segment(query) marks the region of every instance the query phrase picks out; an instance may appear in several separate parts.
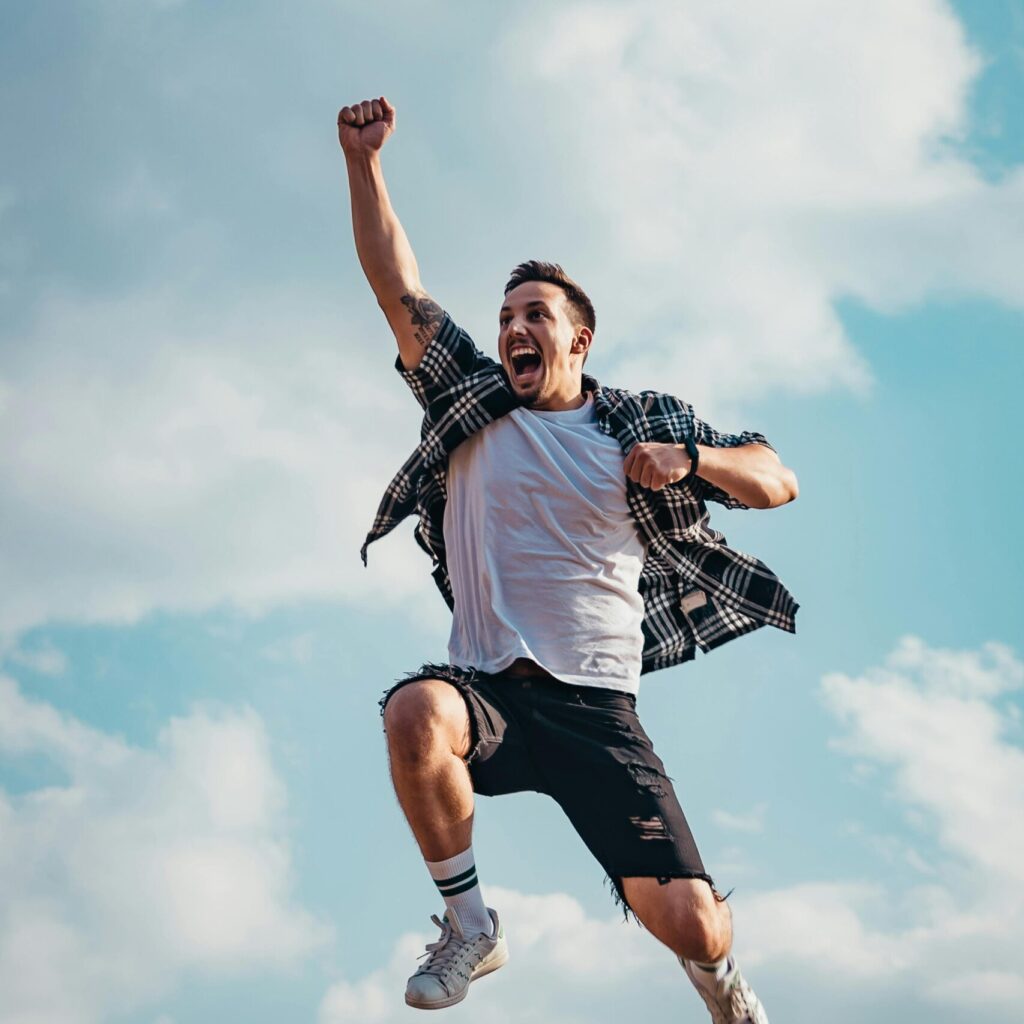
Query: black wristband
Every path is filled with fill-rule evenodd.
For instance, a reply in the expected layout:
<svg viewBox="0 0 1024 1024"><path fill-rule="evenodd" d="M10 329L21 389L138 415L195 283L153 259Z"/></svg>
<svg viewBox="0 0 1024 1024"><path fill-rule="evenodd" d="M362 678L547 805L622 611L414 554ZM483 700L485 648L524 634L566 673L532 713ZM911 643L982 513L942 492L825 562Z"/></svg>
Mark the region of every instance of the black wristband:
<svg viewBox="0 0 1024 1024"><path fill-rule="evenodd" d="M691 465L687 475L679 482L686 482L696 476L699 462L699 451L693 437L688 435L684 440L687 451L691 459Z"/></svg>

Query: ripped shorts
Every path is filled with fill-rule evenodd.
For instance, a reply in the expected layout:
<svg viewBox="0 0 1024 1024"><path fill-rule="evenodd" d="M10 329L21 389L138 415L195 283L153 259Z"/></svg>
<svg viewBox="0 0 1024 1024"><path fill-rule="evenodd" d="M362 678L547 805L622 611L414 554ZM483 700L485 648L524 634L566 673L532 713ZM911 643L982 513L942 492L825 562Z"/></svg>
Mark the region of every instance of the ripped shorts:
<svg viewBox="0 0 1024 1024"><path fill-rule="evenodd" d="M524 678L501 672L492 674L445 664L426 664L391 687L379 701L382 717L389 697L404 685L427 678L447 680L461 692L469 712L471 747L465 759L476 794L491 796L526 791L548 794L557 801L594 857L602 866L627 919L632 914L621 883L622 877L657 877L663 885L673 878L700 878L708 882L717 899L722 900L704 867L669 777L637 717L635 696L622 690L568 684L549 676Z"/></svg>

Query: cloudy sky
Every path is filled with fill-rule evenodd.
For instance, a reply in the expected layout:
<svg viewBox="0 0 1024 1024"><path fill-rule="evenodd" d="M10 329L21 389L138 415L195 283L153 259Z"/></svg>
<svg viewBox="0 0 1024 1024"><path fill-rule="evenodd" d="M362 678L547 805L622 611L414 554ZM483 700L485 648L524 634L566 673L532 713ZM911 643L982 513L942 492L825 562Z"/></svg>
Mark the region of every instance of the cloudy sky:
<svg viewBox="0 0 1024 1024"><path fill-rule="evenodd" d="M599 322L588 370L609 385L672 390L720 430L761 430L800 478L799 501L772 511L712 509L712 524L774 569L801 603L795 636L765 628L685 665L643 677L638 709L675 783L711 873L733 893L737 952L774 1020L951 1024L1011 1018L1024 1001L1024 656L1018 407L1024 359L1024 0L831 0L475 4L85 0L0 7L0 1022L7 1024L409 1021L401 992L442 908L391 791L376 700L400 674L445 654L449 617L408 524L358 557L381 491L416 442L419 409L393 370L395 343L358 267L335 123L339 106L386 94L398 115L383 158L392 198L416 251L425 288L493 355L502 287L513 265L530 257L560 261L593 297ZM705 1011L668 951L617 913L597 866L553 803L533 793L479 801L474 845L487 901L504 914L513 959L449 1015L498 1022L705 1021Z"/></svg>

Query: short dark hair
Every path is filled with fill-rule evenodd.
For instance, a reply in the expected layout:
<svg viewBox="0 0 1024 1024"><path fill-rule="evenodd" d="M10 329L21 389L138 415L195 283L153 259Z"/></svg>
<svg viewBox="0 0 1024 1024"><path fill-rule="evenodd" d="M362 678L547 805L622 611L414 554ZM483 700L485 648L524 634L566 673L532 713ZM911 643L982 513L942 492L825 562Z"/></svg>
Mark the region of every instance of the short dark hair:
<svg viewBox="0 0 1024 1024"><path fill-rule="evenodd" d="M577 283L568 276L559 264L535 260L528 260L515 267L504 290L505 295L521 284L530 281L540 281L555 284L562 289L566 297L566 304L571 320L576 324L584 324L593 334L596 330L596 314L591 300ZM584 363L589 353L589 349L584 355Z"/></svg>

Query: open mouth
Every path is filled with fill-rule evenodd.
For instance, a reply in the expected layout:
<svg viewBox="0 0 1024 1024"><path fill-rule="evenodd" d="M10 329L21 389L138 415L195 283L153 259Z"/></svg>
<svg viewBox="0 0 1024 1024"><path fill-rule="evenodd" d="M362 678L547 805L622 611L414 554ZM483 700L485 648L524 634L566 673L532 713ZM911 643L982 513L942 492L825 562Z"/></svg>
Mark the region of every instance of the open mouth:
<svg viewBox="0 0 1024 1024"><path fill-rule="evenodd" d="M542 360L538 352L530 350L521 350L510 356L510 362L513 373L513 382L521 384L526 384L531 382L539 376L542 364Z"/></svg>

